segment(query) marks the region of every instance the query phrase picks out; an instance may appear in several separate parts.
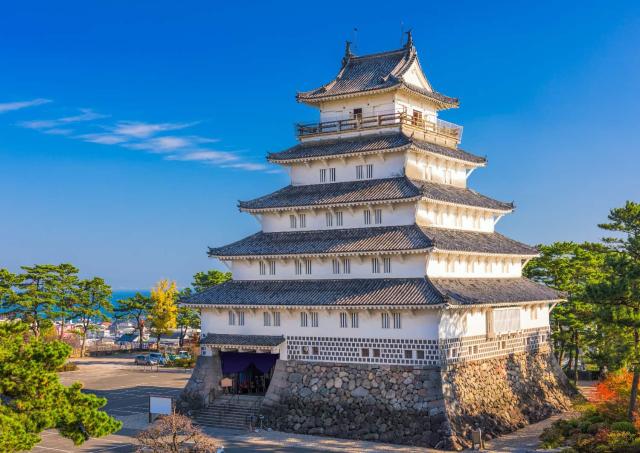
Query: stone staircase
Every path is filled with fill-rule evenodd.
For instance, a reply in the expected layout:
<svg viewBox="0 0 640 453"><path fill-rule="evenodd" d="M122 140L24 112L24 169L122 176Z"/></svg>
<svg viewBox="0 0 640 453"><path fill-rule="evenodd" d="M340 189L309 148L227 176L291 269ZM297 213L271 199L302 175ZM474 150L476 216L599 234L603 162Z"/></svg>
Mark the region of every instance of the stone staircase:
<svg viewBox="0 0 640 453"><path fill-rule="evenodd" d="M231 429L249 429L252 417L255 425L263 398L263 396L245 395L223 395L218 397L206 408L195 413L193 417L196 424L211 427Z"/></svg>

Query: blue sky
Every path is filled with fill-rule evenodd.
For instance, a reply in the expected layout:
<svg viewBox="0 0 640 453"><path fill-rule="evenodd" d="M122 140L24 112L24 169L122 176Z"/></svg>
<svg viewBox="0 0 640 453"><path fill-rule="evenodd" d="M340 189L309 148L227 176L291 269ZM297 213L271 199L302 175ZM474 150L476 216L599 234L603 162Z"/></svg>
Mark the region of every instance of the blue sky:
<svg viewBox="0 0 640 453"><path fill-rule="evenodd" d="M408 5L371 1L318 3L127 1L105 2L5 2L0 8L0 189L4 196L0 226L0 266L16 270L21 264L71 262L86 276L101 275L115 288L147 288L160 278L172 278L184 287L196 271L220 266L206 257L206 246L228 243L258 230L256 220L237 211L236 201L262 195L287 184L286 174L265 163L264 154L294 145L293 123L317 119L315 110L295 103L294 92L316 87L332 78L339 66L345 39L351 39L357 26L356 54L399 48L402 26L412 29L423 67L436 90L461 99L461 109L444 112L441 118L464 125L463 148L489 158L489 167L474 172L469 185L482 193L517 204L517 211L499 222L501 232L528 243L593 240L602 237L595 224L604 220L609 209L629 199L640 201L638 120L640 116L640 3L619 1L607 6L602 2L425 2Z"/></svg>

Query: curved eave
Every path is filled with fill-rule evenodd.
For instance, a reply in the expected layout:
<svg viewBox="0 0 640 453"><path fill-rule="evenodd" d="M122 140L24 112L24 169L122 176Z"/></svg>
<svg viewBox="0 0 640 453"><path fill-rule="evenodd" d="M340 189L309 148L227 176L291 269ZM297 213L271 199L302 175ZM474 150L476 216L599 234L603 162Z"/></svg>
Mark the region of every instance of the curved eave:
<svg viewBox="0 0 640 453"><path fill-rule="evenodd" d="M546 300L534 300L530 301L510 302L491 303L477 304L460 304L447 302L444 304L446 309L469 310L475 310L484 308L497 307L521 306L532 305L540 305L557 304L566 301L566 299L550 299Z"/></svg>
<svg viewBox="0 0 640 453"><path fill-rule="evenodd" d="M401 82L390 86L382 88L373 88L369 90L364 90L347 93L321 95L323 94L311 94L314 90L310 92L298 92L296 95L296 101L312 106L327 101L355 98L367 95L377 95L400 90L407 91L413 94L421 97L428 101L433 103L440 109L457 108L460 102L456 99L447 100L441 99L435 95L430 96L418 90L414 89L406 83Z"/></svg>
<svg viewBox="0 0 640 453"><path fill-rule="evenodd" d="M293 211L302 210L327 209L334 208L346 208L356 206L390 204L398 204L411 202L420 200L423 197L417 196L404 198L371 200L338 203L334 203L311 205L303 205L287 206L263 208L250 208L242 207L239 203L238 207L240 211L254 214L258 214L268 212Z"/></svg>
<svg viewBox="0 0 640 453"><path fill-rule="evenodd" d="M415 254L428 253L431 249L429 246L428 248L392 250L370 250L364 251L342 252L309 253L289 254L241 255L219 255L208 253L209 257L225 261L236 260L253 260L276 259L294 259L303 257L308 258L338 257L345 256L364 256L387 255Z"/></svg>
<svg viewBox="0 0 640 453"><path fill-rule="evenodd" d="M331 310L342 310L349 308L367 310L393 310L404 309L408 310L423 309L433 309L446 307L445 303L431 304L416 304L396 305L392 304L386 305L362 305L354 304L332 305L295 305L273 304L196 304L192 304L186 303L181 305L194 308L223 309L240 307L249 309L272 308L277 308L287 310L307 310L311 309L316 310L320 309Z"/></svg>
<svg viewBox="0 0 640 453"><path fill-rule="evenodd" d="M332 159L336 159L359 156L403 152L409 150L432 156L435 158L456 162L469 167L478 168L486 166L487 160L485 159L481 162L475 162L444 155L439 153L423 149L412 143L394 148L363 151L357 151L349 153L333 154L318 156L311 156L296 158L280 159L274 158L272 154L267 155L267 160L272 163L285 165L288 164L302 163L312 161Z"/></svg>
<svg viewBox="0 0 640 453"><path fill-rule="evenodd" d="M448 206L455 207L461 207L471 209L480 210L488 212L496 213L505 215L513 212L515 208L515 205L510 208L500 209L490 208L479 206L467 204L451 202L443 201L433 198L422 196L421 201Z"/></svg>
<svg viewBox="0 0 640 453"><path fill-rule="evenodd" d="M539 256L539 253L533 253L529 254L523 253L498 253L480 252L468 251L454 250L442 249L434 246L431 250L432 253L438 253L459 255L472 256L497 257L525 258L530 259Z"/></svg>

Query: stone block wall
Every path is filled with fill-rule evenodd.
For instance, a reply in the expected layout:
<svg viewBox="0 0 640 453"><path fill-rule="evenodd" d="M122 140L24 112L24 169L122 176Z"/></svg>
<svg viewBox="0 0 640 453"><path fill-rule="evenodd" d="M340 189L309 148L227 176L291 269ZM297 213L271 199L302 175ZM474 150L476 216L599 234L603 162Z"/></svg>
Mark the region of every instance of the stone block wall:
<svg viewBox="0 0 640 453"><path fill-rule="evenodd" d="M536 352L513 354L508 356L447 366L442 373L443 392L446 403L447 417L455 434L456 446L470 447L468 440L472 429L481 428L487 439L513 431L570 408L570 397L573 392L564 374L557 364L549 348L545 348Z"/></svg>
<svg viewBox="0 0 640 453"><path fill-rule="evenodd" d="M219 383L223 376L220 356L217 351L212 355L206 356L202 355L198 356L194 369L190 378L185 387L179 396L176 405L176 410L181 413L189 413L204 408L208 404L209 396L212 391L221 391Z"/></svg>
<svg viewBox="0 0 640 453"><path fill-rule="evenodd" d="M324 435L356 439L372 440L420 446L447 447L451 431L445 415L445 406L442 394L441 374L439 368L433 368L389 365L333 364L290 361L278 361L274 375L262 407L268 425L276 430L308 434Z"/></svg>

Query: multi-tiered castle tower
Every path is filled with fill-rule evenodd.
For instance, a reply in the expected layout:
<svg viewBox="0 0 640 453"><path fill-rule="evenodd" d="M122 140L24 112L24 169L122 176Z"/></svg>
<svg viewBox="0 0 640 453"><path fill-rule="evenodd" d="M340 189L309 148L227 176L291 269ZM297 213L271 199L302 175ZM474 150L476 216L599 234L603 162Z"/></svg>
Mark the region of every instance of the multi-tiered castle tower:
<svg viewBox="0 0 640 453"><path fill-rule="evenodd" d="M224 262L233 273L233 280L191 297L189 304L201 309L203 356L221 357L222 374L242 381L241 375L225 371L225 351L232 351L235 372L259 353L263 353L266 393L280 396L270 399L275 427L282 429L296 429L282 413L282 392L290 399L302 398L321 405L326 392L317 386L324 381L324 390L352 398L385 399L359 377L359 369L389 370L406 368L411 376L451 370L452 366L548 351L549 312L562 296L521 276L522 268L537 250L499 234L493 229L501 217L512 212L515 206L484 196L466 187L473 170L486 166L486 159L459 149L463 127L438 119L440 111L458 106L458 101L435 91L423 72L410 35L405 46L398 50L357 57L347 48L336 79L315 90L298 93L297 100L320 110L319 123L297 125L298 144L285 151L268 154L268 160L289 170L291 184L271 194L239 203L240 210L258 218L263 230L229 245L209 249L209 255ZM445 437L449 421L435 430L433 418L450 410L433 402L446 399L441 387L442 381L427 393L425 383L411 386L410 397L424 402L424 407L403 401L394 405L427 414L420 443L434 445ZM315 421L301 430L355 437L353 430L318 430ZM287 381L285 370L297 375L309 373L307 381ZM327 366L339 367L336 377L323 376ZM268 355L280 364L270 369ZM391 374L386 389L397 383Z"/></svg>

